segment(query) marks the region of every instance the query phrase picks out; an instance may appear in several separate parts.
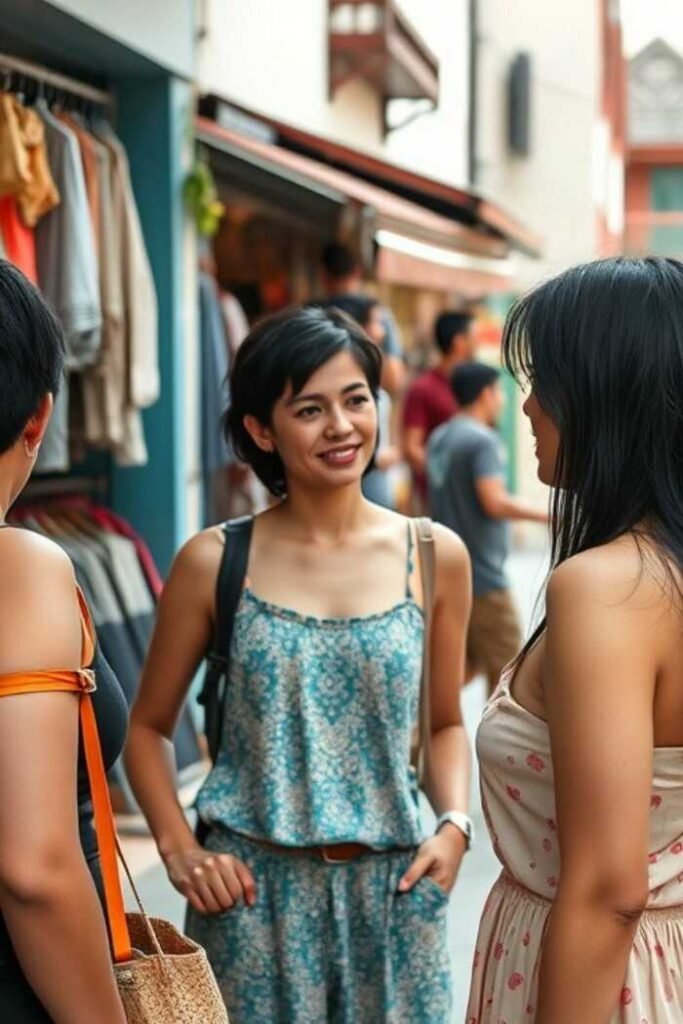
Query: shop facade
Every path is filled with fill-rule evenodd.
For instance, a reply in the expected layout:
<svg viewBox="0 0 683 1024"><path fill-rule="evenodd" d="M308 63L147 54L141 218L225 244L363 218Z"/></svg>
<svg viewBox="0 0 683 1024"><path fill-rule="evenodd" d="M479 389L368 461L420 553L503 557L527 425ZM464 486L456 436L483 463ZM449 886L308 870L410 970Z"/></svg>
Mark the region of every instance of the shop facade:
<svg viewBox="0 0 683 1024"><path fill-rule="evenodd" d="M187 490L191 440L186 434L185 335L192 331L193 283L187 280L188 250L192 244L183 210L182 185L192 155L187 131L192 117L195 46L194 4L189 0L169 0L161 20L150 6L125 0L114 5L98 0L65 0L56 4L40 0L19 4L1 0L0 11L3 27L1 50L7 60L0 67L13 88L23 86L57 95L57 85L50 86L50 74L63 75L64 96L78 109L80 86L91 87L111 98L108 114L127 153L131 179L158 306L158 349L159 397L142 414L148 458L144 465L123 468L113 459L91 456L86 464L89 473L105 478L109 504L134 524L148 543L161 570L165 572L177 547L187 534L188 512ZM16 72L14 61L24 62Z"/></svg>

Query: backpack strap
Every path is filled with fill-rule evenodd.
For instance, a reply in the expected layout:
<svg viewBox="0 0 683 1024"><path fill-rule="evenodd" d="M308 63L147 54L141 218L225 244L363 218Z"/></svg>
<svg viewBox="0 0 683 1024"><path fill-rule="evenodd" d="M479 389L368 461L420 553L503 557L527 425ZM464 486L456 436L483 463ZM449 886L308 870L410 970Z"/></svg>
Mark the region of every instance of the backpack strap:
<svg viewBox="0 0 683 1024"><path fill-rule="evenodd" d="M227 693L227 678L235 615L243 588L246 575L253 525L253 516L247 516L225 522L222 527L225 538L224 549L216 584L215 613L215 629L211 647L207 656L207 666L202 690L198 698L205 711L205 733L211 759L214 764L219 750Z"/></svg>
<svg viewBox="0 0 683 1024"><path fill-rule="evenodd" d="M422 784L428 767L431 733L431 641L435 588L436 565L432 521L428 518L419 518L415 520L416 526L425 618L418 723L418 750L417 761L418 779Z"/></svg>

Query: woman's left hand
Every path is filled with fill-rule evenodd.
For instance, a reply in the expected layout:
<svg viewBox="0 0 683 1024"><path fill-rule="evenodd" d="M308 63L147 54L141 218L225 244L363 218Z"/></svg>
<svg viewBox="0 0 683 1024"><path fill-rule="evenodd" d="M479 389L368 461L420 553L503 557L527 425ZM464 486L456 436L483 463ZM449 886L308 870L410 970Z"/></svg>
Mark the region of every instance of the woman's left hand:
<svg viewBox="0 0 683 1024"><path fill-rule="evenodd" d="M448 895L455 883L463 857L467 848L465 836L459 829L450 823L445 823L439 832L424 842L420 847L414 860L399 883L399 891L406 892L413 888L420 878L427 876Z"/></svg>

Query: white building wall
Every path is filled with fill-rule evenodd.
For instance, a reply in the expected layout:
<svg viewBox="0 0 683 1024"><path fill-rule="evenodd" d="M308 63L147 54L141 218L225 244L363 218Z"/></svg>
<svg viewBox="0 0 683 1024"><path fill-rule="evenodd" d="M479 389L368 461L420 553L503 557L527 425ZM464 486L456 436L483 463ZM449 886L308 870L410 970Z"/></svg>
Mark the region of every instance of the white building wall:
<svg viewBox="0 0 683 1024"><path fill-rule="evenodd" d="M544 260L524 262L523 283L527 284L576 262L593 257L596 241L594 146L599 108L600 36L599 10L595 0L544 3L534 0L481 0L479 35L478 187L491 195L544 238ZM531 154L527 158L509 154L507 138L507 77L512 59L520 50L530 54L532 63L531 110Z"/></svg>
<svg viewBox="0 0 683 1024"><path fill-rule="evenodd" d="M572 264L595 258L598 241L597 208L607 204L610 150L609 135L600 124L600 100L601 48L599 4L592 0L514 0L480 0L476 188L491 196L544 239L542 260L519 259L519 282L522 290ZM531 56L531 149L528 158L509 154L507 130L507 79L512 60L520 50ZM517 421L517 450L518 490L541 503L547 500L547 489L537 480L537 465L528 421L522 412L520 394ZM546 529L518 523L517 535L532 545L544 546Z"/></svg>
<svg viewBox="0 0 683 1024"><path fill-rule="evenodd" d="M401 7L441 62L441 97L439 109L384 139L382 103L375 89L359 78L340 88L331 102L328 97L328 0L248 0L207 0L204 15L205 34L199 50L199 85L202 92L213 92L252 110L456 185L465 183L467 172L468 45L467 0L401 0Z"/></svg>

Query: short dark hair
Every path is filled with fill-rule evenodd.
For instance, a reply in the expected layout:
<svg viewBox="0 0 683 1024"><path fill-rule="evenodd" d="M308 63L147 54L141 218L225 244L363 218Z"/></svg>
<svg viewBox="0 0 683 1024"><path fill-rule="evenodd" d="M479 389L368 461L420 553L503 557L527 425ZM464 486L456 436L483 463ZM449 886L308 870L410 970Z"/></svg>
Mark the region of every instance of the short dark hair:
<svg viewBox="0 0 683 1024"><path fill-rule="evenodd" d="M59 389L64 361L64 341L62 329L57 319L36 288L17 267L5 260L0 260L0 455L14 445L48 393L56 395Z"/></svg>
<svg viewBox="0 0 683 1024"><path fill-rule="evenodd" d="M314 372L339 353L349 351L366 377L370 391L376 400L379 391L382 359L380 351L351 317L339 310L311 306L288 310L264 319L254 327L239 349L230 376L231 403L225 415L225 434L238 457L251 466L258 477L274 496L283 497L287 492L285 468L278 453L263 452L255 443L244 425L244 417L251 415L264 425L271 423L273 408L290 383L294 395L300 393Z"/></svg>
<svg viewBox="0 0 683 1024"><path fill-rule="evenodd" d="M462 312L448 311L440 314L435 323L435 337L436 345L443 354L448 354L451 350L453 338L468 331L473 318L471 314Z"/></svg>
<svg viewBox="0 0 683 1024"><path fill-rule="evenodd" d="M481 362L474 361L460 364L451 375L451 388L459 406L466 407L474 403L485 389L497 381L500 376L500 371L494 367Z"/></svg>
<svg viewBox="0 0 683 1024"><path fill-rule="evenodd" d="M321 265L330 278L342 279L351 276L358 269L358 261L349 247L341 243L333 242L324 245L321 256Z"/></svg>
<svg viewBox="0 0 683 1024"><path fill-rule="evenodd" d="M333 302L329 303L321 303L325 309L338 309L352 317L359 324L364 328L368 326L372 310L376 308L380 305L379 300L373 296L358 294L349 294L345 295L335 296Z"/></svg>

